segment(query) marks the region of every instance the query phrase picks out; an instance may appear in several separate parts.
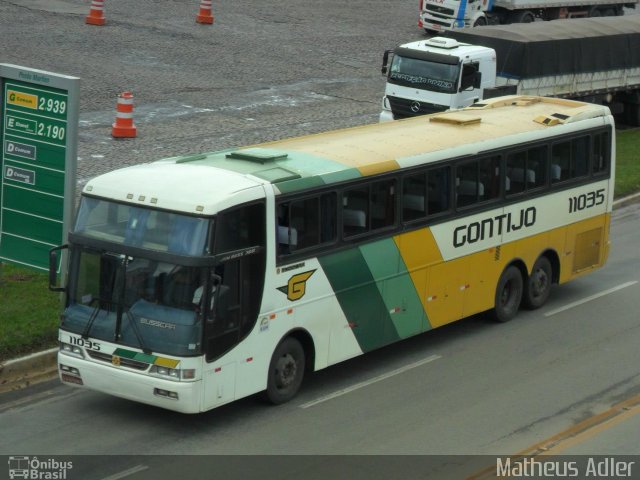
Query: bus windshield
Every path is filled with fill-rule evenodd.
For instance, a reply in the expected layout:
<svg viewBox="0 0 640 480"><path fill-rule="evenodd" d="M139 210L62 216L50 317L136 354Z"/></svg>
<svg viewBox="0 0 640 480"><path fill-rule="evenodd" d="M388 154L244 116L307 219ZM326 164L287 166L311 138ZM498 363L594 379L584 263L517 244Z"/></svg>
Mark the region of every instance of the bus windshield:
<svg viewBox="0 0 640 480"><path fill-rule="evenodd" d="M406 57L396 54L393 58L388 79L390 83L444 93L455 93L459 75L460 66L434 62L421 59L417 59Z"/></svg>
<svg viewBox="0 0 640 480"><path fill-rule="evenodd" d="M189 267L137 257L79 247L74 249L70 272L72 280L69 286L68 305L64 312L61 326L66 330L93 338L140 348L146 352L156 352L174 355L195 355L201 353L203 289L208 268L202 267Z"/></svg>
<svg viewBox="0 0 640 480"><path fill-rule="evenodd" d="M210 220L205 218L191 216L129 205L88 197L82 197L74 232L86 236L123 245L182 255L199 256L207 253L206 248Z"/></svg>
<svg viewBox="0 0 640 480"><path fill-rule="evenodd" d="M203 257L209 254L209 233L215 219L198 217L124 204L85 196L81 201L74 231L77 240L71 249L68 300L61 326L66 330L94 338L173 355L195 355L201 353L202 333L201 308L204 285L208 272L208 267L183 265L180 260L189 257ZM99 240L98 248L91 240Z"/></svg>

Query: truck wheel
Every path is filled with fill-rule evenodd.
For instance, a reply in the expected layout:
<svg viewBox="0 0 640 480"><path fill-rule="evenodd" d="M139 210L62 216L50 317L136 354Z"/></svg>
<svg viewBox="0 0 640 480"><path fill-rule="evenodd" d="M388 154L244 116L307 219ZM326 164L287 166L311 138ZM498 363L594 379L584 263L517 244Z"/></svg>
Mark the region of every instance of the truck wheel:
<svg viewBox="0 0 640 480"><path fill-rule="evenodd" d="M532 12L528 10L524 10L518 11L512 13L510 17L510 23L531 23L535 21L535 18Z"/></svg>
<svg viewBox="0 0 640 480"><path fill-rule="evenodd" d="M300 387L304 376L305 366L305 353L299 341L292 337L286 337L279 345L274 352L270 363L267 384L267 388L265 394L267 400L274 404L282 404L294 398Z"/></svg>
<svg viewBox="0 0 640 480"><path fill-rule="evenodd" d="M550 262L547 257L541 256L535 263L531 273L525 285L523 300L524 306L529 309L537 309L544 305L549 297L552 283L552 267Z"/></svg>
<svg viewBox="0 0 640 480"><path fill-rule="evenodd" d="M624 121L627 125L636 127L640 125L640 104L628 102L624 104Z"/></svg>
<svg viewBox="0 0 640 480"><path fill-rule="evenodd" d="M487 19L484 17L480 17L474 22L473 27L484 26L488 25L487 24Z"/></svg>
<svg viewBox="0 0 640 480"><path fill-rule="evenodd" d="M514 266L509 266L502 274L498 282L495 295L495 306L491 313L493 319L499 322L507 322L515 317L519 309L523 293L523 280L520 270Z"/></svg>
<svg viewBox="0 0 640 480"><path fill-rule="evenodd" d="M603 16L606 17L616 16L616 11L612 8L608 8L603 11Z"/></svg>

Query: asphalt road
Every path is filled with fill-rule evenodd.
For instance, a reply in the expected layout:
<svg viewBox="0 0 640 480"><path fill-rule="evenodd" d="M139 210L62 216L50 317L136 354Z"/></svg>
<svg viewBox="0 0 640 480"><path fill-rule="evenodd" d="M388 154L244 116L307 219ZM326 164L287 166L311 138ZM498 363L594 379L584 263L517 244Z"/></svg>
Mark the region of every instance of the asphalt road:
<svg viewBox="0 0 640 480"><path fill-rule="evenodd" d="M315 455L472 455L452 462L448 457L412 458L402 463L403 468L420 467L422 472L457 467L470 474L496 462L492 456L549 450L560 453L639 455L640 387L640 319L637 314L640 281L640 204L615 210L612 226L612 249L608 265L594 274L554 289L549 303L538 311L525 311L508 324L495 324L481 317L471 318L313 374L293 402L277 407L265 405L258 398L248 398L201 415L186 416L51 382L0 397L0 455L30 454L49 455L119 455L123 457L84 457L85 478L105 478L118 473L134 479L173 478L187 461L155 455L233 455L296 454L304 457L281 460L278 478L292 478L303 469L307 478L326 478L337 468L357 471L369 478L389 478L389 470L397 467L395 457L363 467L362 457L327 457L321 462ZM268 466L269 458L253 457L245 462L231 456L216 460L243 472L238 478L257 478ZM191 473L210 468L203 459L194 458ZM436 473L423 478L446 478Z"/></svg>

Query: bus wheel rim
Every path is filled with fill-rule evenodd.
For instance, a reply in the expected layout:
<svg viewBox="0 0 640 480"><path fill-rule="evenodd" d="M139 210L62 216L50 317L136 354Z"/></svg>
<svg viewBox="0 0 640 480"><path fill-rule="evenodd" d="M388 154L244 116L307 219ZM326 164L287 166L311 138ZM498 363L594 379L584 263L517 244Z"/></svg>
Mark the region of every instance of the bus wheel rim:
<svg viewBox="0 0 640 480"><path fill-rule="evenodd" d="M288 353L279 358L276 368L276 374L277 384L279 388L288 388L294 381L297 374L297 363L294 357L289 353Z"/></svg>

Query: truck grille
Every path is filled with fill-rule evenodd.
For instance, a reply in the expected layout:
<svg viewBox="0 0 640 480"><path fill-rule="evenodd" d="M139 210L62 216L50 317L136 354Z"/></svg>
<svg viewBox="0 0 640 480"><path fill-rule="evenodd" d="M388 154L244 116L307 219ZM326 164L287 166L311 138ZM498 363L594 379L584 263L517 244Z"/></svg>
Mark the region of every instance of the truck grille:
<svg viewBox="0 0 640 480"><path fill-rule="evenodd" d="M446 21L439 20L437 19L432 17L428 18L424 17L423 22L443 26L441 27L451 28L452 24L452 20Z"/></svg>
<svg viewBox="0 0 640 480"><path fill-rule="evenodd" d="M427 6L426 4L426 10L430 12L437 13L449 16L453 16L454 14L454 10L437 5L428 4Z"/></svg>
<svg viewBox="0 0 640 480"><path fill-rule="evenodd" d="M126 367L141 371L145 371L149 368L150 364L129 359L120 357L119 362L119 366ZM94 351L95 350L88 350L87 348L86 353L93 359L99 361L107 363L112 364L112 355Z"/></svg>
<svg viewBox="0 0 640 480"><path fill-rule="evenodd" d="M391 96L387 96L394 118L399 119L439 112L446 110L446 106L439 105Z"/></svg>

